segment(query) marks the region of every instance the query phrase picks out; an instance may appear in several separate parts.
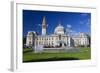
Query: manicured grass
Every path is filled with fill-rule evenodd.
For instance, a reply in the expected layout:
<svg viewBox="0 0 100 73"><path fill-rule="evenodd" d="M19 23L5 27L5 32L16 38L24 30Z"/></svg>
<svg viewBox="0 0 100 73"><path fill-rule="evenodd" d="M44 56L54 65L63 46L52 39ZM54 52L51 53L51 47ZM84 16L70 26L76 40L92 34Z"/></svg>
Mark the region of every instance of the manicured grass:
<svg viewBox="0 0 100 73"><path fill-rule="evenodd" d="M80 47L79 52L72 52L74 53L70 52L63 52L59 53L61 52L53 53L48 53L44 52L40 53L34 53L31 48L25 48L23 51L23 62L34 62L47 61L55 61L68 60L82 60L91 59L91 49L88 47Z"/></svg>

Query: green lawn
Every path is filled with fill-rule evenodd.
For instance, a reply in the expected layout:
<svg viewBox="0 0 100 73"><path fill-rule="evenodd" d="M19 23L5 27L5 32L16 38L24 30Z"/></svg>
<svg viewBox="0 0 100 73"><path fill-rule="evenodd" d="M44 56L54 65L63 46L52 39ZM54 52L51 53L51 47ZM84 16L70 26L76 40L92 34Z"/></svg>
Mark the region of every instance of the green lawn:
<svg viewBox="0 0 100 73"><path fill-rule="evenodd" d="M63 52L59 53L61 52L55 53L48 53L42 52L44 53L35 53L31 50L33 49L27 48L26 47L23 51L23 62L34 62L47 61L55 61L68 60L80 60L91 59L91 49L88 47L80 47L79 52L72 52L74 53L70 52L69 53L67 52Z"/></svg>

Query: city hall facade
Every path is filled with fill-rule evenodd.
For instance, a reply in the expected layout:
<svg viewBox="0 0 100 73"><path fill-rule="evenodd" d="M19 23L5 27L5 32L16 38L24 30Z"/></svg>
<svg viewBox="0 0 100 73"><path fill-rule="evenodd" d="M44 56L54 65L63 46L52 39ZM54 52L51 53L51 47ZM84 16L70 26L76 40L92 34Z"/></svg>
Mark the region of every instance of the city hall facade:
<svg viewBox="0 0 100 73"><path fill-rule="evenodd" d="M42 26L41 25L42 29L42 34L40 35L38 35L36 31L28 31L26 39L26 46L35 46L42 45L46 47L67 47L65 46L69 47L73 47L74 45L74 47L81 46L86 46L90 45L89 38L87 34L82 32L77 35L79 36L71 36L65 32L68 32L66 31L65 30L65 29L61 23L59 23L57 27L54 29L54 33L53 33L49 35L47 33L47 28L46 19L47 18L43 17Z"/></svg>

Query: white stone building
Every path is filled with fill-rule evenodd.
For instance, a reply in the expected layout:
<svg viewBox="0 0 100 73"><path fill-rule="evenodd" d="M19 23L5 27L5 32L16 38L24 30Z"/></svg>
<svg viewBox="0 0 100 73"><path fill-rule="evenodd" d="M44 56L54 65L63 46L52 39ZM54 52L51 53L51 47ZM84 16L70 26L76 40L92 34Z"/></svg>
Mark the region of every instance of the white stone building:
<svg viewBox="0 0 100 73"><path fill-rule="evenodd" d="M54 33L49 35L47 35L46 29L47 25L46 24L46 20L44 16L42 24L42 34L41 35L37 35L35 31L33 32L34 31L29 31L26 38L26 46L30 46L41 45L48 47L64 47L69 46L67 47L76 46L87 46L91 43L89 43L89 39L87 35L84 33L79 33L79 35L77 36L71 36L67 34L66 33L65 28L59 23L57 27L54 29Z"/></svg>

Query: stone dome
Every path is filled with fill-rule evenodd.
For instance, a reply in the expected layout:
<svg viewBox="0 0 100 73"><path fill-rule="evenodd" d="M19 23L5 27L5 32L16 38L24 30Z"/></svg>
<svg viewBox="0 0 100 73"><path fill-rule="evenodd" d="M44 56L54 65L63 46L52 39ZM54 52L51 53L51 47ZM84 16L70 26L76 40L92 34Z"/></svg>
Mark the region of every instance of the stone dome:
<svg viewBox="0 0 100 73"><path fill-rule="evenodd" d="M60 35L64 34L65 31L63 26L60 24L55 28L54 33Z"/></svg>

